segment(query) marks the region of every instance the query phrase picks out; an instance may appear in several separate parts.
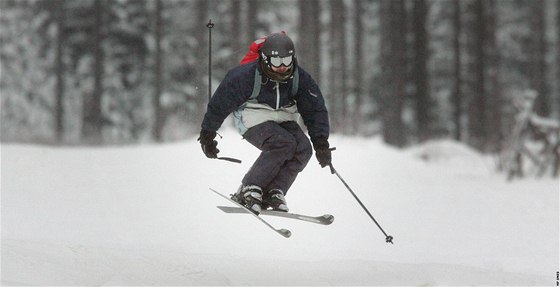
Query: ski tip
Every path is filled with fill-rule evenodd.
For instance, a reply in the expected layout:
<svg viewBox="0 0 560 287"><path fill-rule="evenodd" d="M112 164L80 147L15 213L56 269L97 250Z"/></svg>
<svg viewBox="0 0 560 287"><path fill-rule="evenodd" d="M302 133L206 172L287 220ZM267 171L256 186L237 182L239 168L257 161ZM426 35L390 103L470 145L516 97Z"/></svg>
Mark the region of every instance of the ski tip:
<svg viewBox="0 0 560 287"><path fill-rule="evenodd" d="M322 216L324 220L323 222L324 222L328 225L334 222L334 216L329 214L326 214Z"/></svg>
<svg viewBox="0 0 560 287"><path fill-rule="evenodd" d="M290 238L292 234L293 233L289 230L285 229L281 229L277 230L279 234L280 234L286 238Z"/></svg>

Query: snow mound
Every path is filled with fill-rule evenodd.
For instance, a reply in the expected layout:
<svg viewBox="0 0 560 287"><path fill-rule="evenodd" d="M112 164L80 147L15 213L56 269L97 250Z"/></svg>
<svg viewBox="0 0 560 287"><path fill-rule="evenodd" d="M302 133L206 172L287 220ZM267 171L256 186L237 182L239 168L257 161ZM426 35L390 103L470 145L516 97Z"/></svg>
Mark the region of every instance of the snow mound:
<svg viewBox="0 0 560 287"><path fill-rule="evenodd" d="M414 147L407 149L407 153L414 158L418 159L429 164L432 164L449 167L453 167L465 170L476 170L486 172L492 172L494 163L492 162L492 158L481 153L463 143L447 139L443 139L441 140L431 140Z"/></svg>
<svg viewBox="0 0 560 287"><path fill-rule="evenodd" d="M428 162L457 161L471 160L473 159L477 160L483 158L482 154L462 143L452 140L431 140L433 141L428 141L419 145L408 149L409 154Z"/></svg>
<svg viewBox="0 0 560 287"><path fill-rule="evenodd" d="M218 140L221 155L243 159L242 164L207 159L202 153L195 137L187 141L170 144L103 148L65 148L13 145L1 145L2 285L366 285L550 285L558 268L558 181L550 179L506 182L501 174L486 172L482 174L472 164L483 166L484 156L452 141L431 142L405 151L385 145L381 140L333 136L331 143L337 147L332 163L389 234L395 236L394 245L385 243L385 238L338 179L313 159L300 175L287 196L291 211L310 215L333 214L336 218L332 225L326 226L280 218L270 218L271 225L292 230L293 236L289 239L283 238L249 216L225 214L214 206L229 203L212 193L209 186L227 195L237 188L241 179L259 153L231 130L226 130ZM463 160L463 165L448 164ZM428 164L418 158L429 158Z"/></svg>

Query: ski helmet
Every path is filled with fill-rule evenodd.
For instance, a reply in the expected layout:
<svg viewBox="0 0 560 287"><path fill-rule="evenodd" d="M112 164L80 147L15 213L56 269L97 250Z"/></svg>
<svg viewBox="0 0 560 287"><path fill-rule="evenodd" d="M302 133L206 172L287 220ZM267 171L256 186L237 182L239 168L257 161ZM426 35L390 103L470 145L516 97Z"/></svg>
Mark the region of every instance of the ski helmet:
<svg viewBox="0 0 560 287"><path fill-rule="evenodd" d="M260 50L261 66L266 75L273 80L282 81L289 79L293 74L296 60L294 44L290 37L287 36L285 32L273 34L267 37L261 49ZM273 71L273 67L279 67L284 66L289 68L283 73Z"/></svg>

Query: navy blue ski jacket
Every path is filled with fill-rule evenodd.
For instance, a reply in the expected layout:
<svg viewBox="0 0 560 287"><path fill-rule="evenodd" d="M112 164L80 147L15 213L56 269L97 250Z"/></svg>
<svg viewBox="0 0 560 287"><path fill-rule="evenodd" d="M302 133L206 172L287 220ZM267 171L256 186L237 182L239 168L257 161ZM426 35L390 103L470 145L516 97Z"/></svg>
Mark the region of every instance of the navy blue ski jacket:
<svg viewBox="0 0 560 287"><path fill-rule="evenodd" d="M263 75L258 60L251 63L235 67L229 71L216 90L207 107L207 111L201 126L203 130L216 131L220 128L227 116L233 112L244 109L253 92L256 68L261 72L261 82L260 91L256 99L257 104L266 105L267 109L278 111L286 107L295 106L300 114L312 140L319 138L329 139L329 125L328 114L322 94L318 86L311 76L299 66L296 71L299 75L299 82L296 93L292 94L293 77L285 82L276 82Z"/></svg>

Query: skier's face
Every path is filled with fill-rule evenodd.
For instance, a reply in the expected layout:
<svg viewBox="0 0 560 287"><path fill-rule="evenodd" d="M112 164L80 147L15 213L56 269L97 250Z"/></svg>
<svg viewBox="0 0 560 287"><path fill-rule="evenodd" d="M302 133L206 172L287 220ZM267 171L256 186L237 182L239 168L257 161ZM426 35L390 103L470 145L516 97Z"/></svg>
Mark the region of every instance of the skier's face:
<svg viewBox="0 0 560 287"><path fill-rule="evenodd" d="M287 67L282 65L283 66L278 67L274 67L274 66L271 67L274 72L282 74L287 73L290 68L291 67Z"/></svg>

